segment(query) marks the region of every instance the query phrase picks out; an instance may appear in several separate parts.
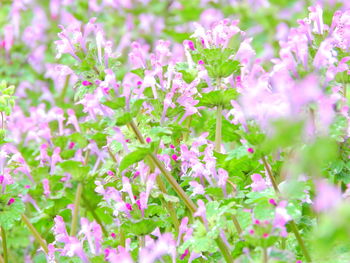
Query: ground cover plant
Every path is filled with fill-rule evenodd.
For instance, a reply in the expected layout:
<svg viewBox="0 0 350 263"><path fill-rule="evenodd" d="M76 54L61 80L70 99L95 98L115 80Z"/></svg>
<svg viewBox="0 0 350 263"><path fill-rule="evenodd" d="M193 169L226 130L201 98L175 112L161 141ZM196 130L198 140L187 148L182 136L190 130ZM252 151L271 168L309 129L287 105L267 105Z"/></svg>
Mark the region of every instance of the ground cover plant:
<svg viewBox="0 0 350 263"><path fill-rule="evenodd" d="M350 69L350 0L247 0L61 0L0 0L0 186L0 230L1 234L0 263L17 262L91 262L140 263L163 262L235 262L239 263L268 262L324 262L343 263L350 261L350 159L349 127Z"/></svg>

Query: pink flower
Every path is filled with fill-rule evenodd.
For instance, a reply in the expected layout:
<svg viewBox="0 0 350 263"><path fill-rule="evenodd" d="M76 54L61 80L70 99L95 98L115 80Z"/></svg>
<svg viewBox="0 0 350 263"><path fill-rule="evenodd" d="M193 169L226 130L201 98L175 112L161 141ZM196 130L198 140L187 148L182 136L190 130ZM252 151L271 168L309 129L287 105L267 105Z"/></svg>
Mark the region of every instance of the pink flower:
<svg viewBox="0 0 350 263"><path fill-rule="evenodd" d="M275 217L273 222L273 226L281 230L281 235L282 237L286 237L288 234L285 226L288 221L292 220L292 218L288 213L286 209L287 205L288 205L287 201L280 201L275 210Z"/></svg>
<svg viewBox="0 0 350 263"><path fill-rule="evenodd" d="M192 215L195 217L201 217L204 222L204 223L207 229L208 227L208 222L206 216L206 208L204 203L200 198L197 202L198 207L196 212Z"/></svg>
<svg viewBox="0 0 350 263"><path fill-rule="evenodd" d="M118 262L123 263L134 263L131 256L127 250L123 247L122 246L118 246L118 249L105 249L105 259L107 262L114 263Z"/></svg>
<svg viewBox="0 0 350 263"><path fill-rule="evenodd" d="M328 183L325 181L318 181L316 184L316 196L314 200L314 207L315 211L320 212L328 212L335 208L341 201L342 199L342 195L341 190L337 187Z"/></svg>
<svg viewBox="0 0 350 263"><path fill-rule="evenodd" d="M265 190L267 187L266 181L264 180L260 174L254 174L250 176L253 182L250 186L252 189L252 191L257 192Z"/></svg>
<svg viewBox="0 0 350 263"><path fill-rule="evenodd" d="M44 191L44 196L45 194L46 198L48 198L51 192L50 191L49 180L45 178L45 179L42 180L43 187Z"/></svg>
<svg viewBox="0 0 350 263"><path fill-rule="evenodd" d="M85 236L88 242L90 250L92 254L96 255L100 254L101 247L102 241L102 231L101 226L94 221L90 223L87 218L81 218L81 229L80 234L86 235Z"/></svg>
<svg viewBox="0 0 350 263"><path fill-rule="evenodd" d="M8 53L12 47L14 43L14 29L12 25L7 25L3 28L4 32L4 37L5 35L4 43L4 47L6 52Z"/></svg>
<svg viewBox="0 0 350 263"><path fill-rule="evenodd" d="M123 176L122 179L122 183L123 187L121 191L121 192L125 192L128 193L130 199L133 204L136 202L136 201L133 194L132 189L130 182L130 181L127 177Z"/></svg>
<svg viewBox="0 0 350 263"><path fill-rule="evenodd" d="M158 258L159 259L164 255L168 254L172 258L172 262L176 262L176 243L171 233L163 233L165 234L160 233L159 229L157 229L151 234L154 235L158 238L155 240L149 237L147 238L145 247L141 248L141 250L139 254L139 258L138 262L143 263L151 263L156 262Z"/></svg>
<svg viewBox="0 0 350 263"><path fill-rule="evenodd" d="M40 147L40 153L39 158L40 162L40 166L44 166L46 164L50 162L50 157L48 155L47 151L48 145L46 144L42 144Z"/></svg>
<svg viewBox="0 0 350 263"><path fill-rule="evenodd" d="M202 185L196 181L193 181L189 182L189 185L193 188L192 190L193 194L192 192L191 196L199 195L203 195L205 192L203 185Z"/></svg>
<svg viewBox="0 0 350 263"><path fill-rule="evenodd" d="M325 26L323 22L323 12L322 7L318 4L315 6L313 6L309 7L310 15L309 13L309 18L314 24L314 31L318 34L322 35L324 30Z"/></svg>
<svg viewBox="0 0 350 263"><path fill-rule="evenodd" d="M50 175L54 174L56 168L56 164L62 161L62 158L60 156L61 149L58 147L57 146L54 150L54 151L51 158L50 174L52 174Z"/></svg>

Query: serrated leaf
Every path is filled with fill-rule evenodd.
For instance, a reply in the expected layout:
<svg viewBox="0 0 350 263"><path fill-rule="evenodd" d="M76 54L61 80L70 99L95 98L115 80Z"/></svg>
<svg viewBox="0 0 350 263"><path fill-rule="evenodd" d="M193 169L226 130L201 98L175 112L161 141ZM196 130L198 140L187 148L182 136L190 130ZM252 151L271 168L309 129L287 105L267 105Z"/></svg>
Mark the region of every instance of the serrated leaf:
<svg viewBox="0 0 350 263"><path fill-rule="evenodd" d="M255 218L261 220L261 221L266 220L272 220L274 217L275 211L274 206L271 205L268 201L268 199L264 199L257 203L257 204L254 209L254 214Z"/></svg>
<svg viewBox="0 0 350 263"><path fill-rule="evenodd" d="M225 109L227 109L232 108L231 104L231 100L235 100L238 96L238 92L234 89L228 89L226 90L220 90L212 91L208 93L204 93L200 99L199 97L199 102L196 106L205 106L211 108L221 105Z"/></svg>
<svg viewBox="0 0 350 263"><path fill-rule="evenodd" d="M0 226L7 230L11 229L14 226L15 222L20 220L22 214L24 213L25 209L24 203L19 199L15 198L15 200L11 205L7 205L7 203L9 199L7 195L1 198L4 203L3 205L3 209L0 213Z"/></svg>

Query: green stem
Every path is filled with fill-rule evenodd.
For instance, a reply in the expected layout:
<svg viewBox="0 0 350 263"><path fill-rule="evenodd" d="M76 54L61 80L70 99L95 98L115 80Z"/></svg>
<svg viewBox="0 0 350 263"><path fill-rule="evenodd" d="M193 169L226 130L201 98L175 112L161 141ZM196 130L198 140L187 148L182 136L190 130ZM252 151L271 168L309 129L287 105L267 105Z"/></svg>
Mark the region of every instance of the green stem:
<svg viewBox="0 0 350 263"><path fill-rule="evenodd" d="M185 128L189 130L184 132L183 133L183 141L185 142L187 141L190 134L190 127L192 120L192 114L190 117L189 115L186 119L186 123Z"/></svg>
<svg viewBox="0 0 350 263"><path fill-rule="evenodd" d="M268 263L268 259L267 248L263 247L265 248L262 248L262 252L263 258L262 262L264 263Z"/></svg>
<svg viewBox="0 0 350 263"><path fill-rule="evenodd" d="M215 241L221 252L224 258L227 263L234 263L234 260L231 254L229 249L225 243L222 239L221 237L218 237Z"/></svg>
<svg viewBox="0 0 350 263"><path fill-rule="evenodd" d="M157 158L155 154L154 155L153 153L149 155L152 160L173 188L180 198L182 200L183 200L188 209L193 213L194 213L198 210L196 206L193 202L187 195L171 174L165 167L161 161Z"/></svg>
<svg viewBox="0 0 350 263"><path fill-rule="evenodd" d="M176 233L178 233L179 228L180 224L178 220L174 206L171 202L169 202L165 201L165 204L169 213L175 227ZM167 191L163 181L162 180L159 174L156 179L158 185L160 190L164 193L167 194Z"/></svg>
<svg viewBox="0 0 350 263"><path fill-rule="evenodd" d="M232 215L232 219L236 229L239 236L242 234L242 229L236 216L234 215Z"/></svg>
<svg viewBox="0 0 350 263"><path fill-rule="evenodd" d="M125 236L122 228L119 229L119 233L120 237L119 235L119 241L121 245L121 246L125 247Z"/></svg>
<svg viewBox="0 0 350 263"><path fill-rule="evenodd" d="M65 81L62 91L60 95L60 100L64 105L64 100L68 89L70 77L70 75L67 75Z"/></svg>
<svg viewBox="0 0 350 263"><path fill-rule="evenodd" d="M344 81L342 86L343 88L343 96L346 100L347 98L347 85Z"/></svg>
<svg viewBox="0 0 350 263"><path fill-rule="evenodd" d="M166 201L166 205L176 230L178 230L180 224L177 218L176 212L174 207L172 203ZM141 133L134 122L135 121L131 121L129 125L128 125L133 131L140 143L145 144L145 141ZM163 182L159 176L158 175L156 179L159 189L160 189L162 193L167 193L166 188ZM149 164L152 170L155 166L156 165L150 156L147 157L148 161L149 159ZM117 161L111 151L110 154L115 162Z"/></svg>
<svg viewBox="0 0 350 263"><path fill-rule="evenodd" d="M281 249L284 250L286 249L286 238L282 238L281 243Z"/></svg>
<svg viewBox="0 0 350 263"><path fill-rule="evenodd" d="M102 231L105 236L108 236L108 233L99 217L96 213L94 208L90 205L89 201L87 200L83 194L82 193L82 198L85 205L88 210L89 210L93 217L96 221L101 227Z"/></svg>
<svg viewBox="0 0 350 263"><path fill-rule="evenodd" d="M80 202L83 188L82 183L79 183L77 189L75 197L73 215L71 225L70 237L71 236L75 236L77 230L79 213Z"/></svg>
<svg viewBox="0 0 350 263"><path fill-rule="evenodd" d="M173 222L173 224L176 230L176 232L178 232L180 224L177 217L175 208L173 204L173 203L165 201L164 199L165 205L168 211ZM166 187L159 174L156 178L156 181L158 186L160 190L163 194L168 194ZM150 168L150 172L153 173L155 168L155 165L151 158L148 155L146 158L148 164Z"/></svg>
<svg viewBox="0 0 350 263"><path fill-rule="evenodd" d="M165 177L179 197L185 203L186 207L190 210L192 214L196 212L197 211L197 207L193 202L187 195L171 174L165 167L161 161L157 158L155 154L151 153L149 155L153 162L158 168ZM232 255L230 253L229 249L224 242L219 236L216 240L216 242L221 252L224 257L226 262L230 263L234 262ZM130 123L130 125L136 136L140 142L144 144L145 142L141 133L134 122L133 123L133 119Z"/></svg>
<svg viewBox="0 0 350 263"><path fill-rule="evenodd" d="M280 192L278 186L271 170L270 167L267 162L265 156L261 156L263 157L261 158L264 166L266 170L270 180L276 193L279 194Z"/></svg>
<svg viewBox="0 0 350 263"><path fill-rule="evenodd" d="M291 227L292 231L294 234L302 251L305 258L307 262L312 262L312 260L308 252L304 242L301 236L298 228L294 220L292 220L288 223ZM264 165L268 175L273 185L276 194L280 194L278 187L271 170L266 160L265 156L263 156L262 159Z"/></svg>
<svg viewBox="0 0 350 263"><path fill-rule="evenodd" d="M293 220L288 224L290 225L293 232L296 238L303 253L307 262L312 262L312 260L308 252L305 244L303 240L296 224Z"/></svg>
<svg viewBox="0 0 350 263"><path fill-rule="evenodd" d="M22 220L26 225L31 232L32 234L36 240L40 245L46 254L48 254L48 249L47 245L45 241L41 236L39 233L31 223L27 217L25 216L27 215L22 214L21 219L22 217Z"/></svg>
<svg viewBox="0 0 350 263"><path fill-rule="evenodd" d="M222 105L218 105L217 107L216 120L216 125L215 142L215 151L220 152L221 148L222 138Z"/></svg>
<svg viewBox="0 0 350 263"><path fill-rule="evenodd" d="M3 227L1 227L1 236L2 240L3 254L4 263L8 263L8 255L7 244L6 233Z"/></svg>
<svg viewBox="0 0 350 263"><path fill-rule="evenodd" d="M222 134L222 105L218 105L217 107L216 120L216 124L215 143L215 151L219 152L219 153L221 152ZM242 232L242 229L240 225L238 220L235 215L232 215L233 222L237 231L237 232L240 236ZM221 85L219 80L219 89Z"/></svg>

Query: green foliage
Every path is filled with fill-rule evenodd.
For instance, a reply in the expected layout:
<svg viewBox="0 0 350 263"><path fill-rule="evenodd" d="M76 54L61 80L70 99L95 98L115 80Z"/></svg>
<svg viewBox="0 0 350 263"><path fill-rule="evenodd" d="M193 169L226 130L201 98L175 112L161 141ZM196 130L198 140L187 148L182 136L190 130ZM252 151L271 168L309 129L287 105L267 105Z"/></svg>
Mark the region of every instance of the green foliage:
<svg viewBox="0 0 350 263"><path fill-rule="evenodd" d="M220 48L204 49L198 47L198 50L192 52L192 56L197 64L199 60L202 60L207 71L209 76L214 79L226 78L233 74L240 75L240 65L239 61L230 59L230 57L234 54L234 50L229 48L221 49Z"/></svg>
<svg viewBox="0 0 350 263"><path fill-rule="evenodd" d="M12 197L11 196L7 194L8 195L1 195L0 202L1 207L0 216L0 224L5 230L9 230L13 228L21 218L21 214L25 211L25 207L23 203L20 199L16 198L12 204L8 205L8 203Z"/></svg>
<svg viewBox="0 0 350 263"><path fill-rule="evenodd" d="M90 168L86 166L83 166L81 162L78 161L68 160L67 161L61 162L59 165L65 173L66 172L72 174L72 175L75 179L80 181L84 179L88 175Z"/></svg>
<svg viewBox="0 0 350 263"><path fill-rule="evenodd" d="M231 107L231 100L233 100L237 99L238 94L236 90L234 89L228 89L226 90L220 90L212 91L208 93L203 93L197 106L204 106L210 108L216 107L221 105L224 109L232 108Z"/></svg>
<svg viewBox="0 0 350 263"><path fill-rule="evenodd" d="M2 112L7 115L10 115L13 107L15 103L15 97L13 96L15 89L16 88L12 85L8 86L6 81L3 80L0 84L0 112ZM3 119L2 123L4 121Z"/></svg>
<svg viewBox="0 0 350 263"><path fill-rule="evenodd" d="M123 224L123 230L127 232L137 236L142 235L146 235L151 233L157 226L158 221L157 220L152 218L153 219L148 218L144 218L142 219L134 222L128 221Z"/></svg>
<svg viewBox="0 0 350 263"><path fill-rule="evenodd" d="M190 83L197 77L198 71L194 68L190 68L188 64L189 63L182 62L178 62L180 63L177 63L175 68L178 72L182 73L182 77L185 82L189 84Z"/></svg>
<svg viewBox="0 0 350 263"><path fill-rule="evenodd" d="M133 164L138 162L142 160L150 153L150 149L148 148L139 148L134 151L126 155L122 160L119 166L119 171L121 172L123 171Z"/></svg>

